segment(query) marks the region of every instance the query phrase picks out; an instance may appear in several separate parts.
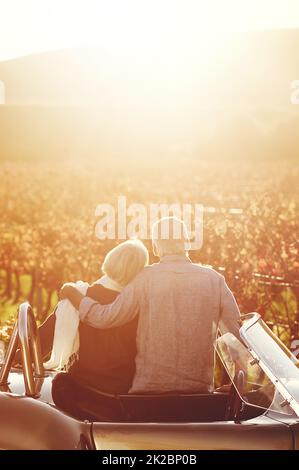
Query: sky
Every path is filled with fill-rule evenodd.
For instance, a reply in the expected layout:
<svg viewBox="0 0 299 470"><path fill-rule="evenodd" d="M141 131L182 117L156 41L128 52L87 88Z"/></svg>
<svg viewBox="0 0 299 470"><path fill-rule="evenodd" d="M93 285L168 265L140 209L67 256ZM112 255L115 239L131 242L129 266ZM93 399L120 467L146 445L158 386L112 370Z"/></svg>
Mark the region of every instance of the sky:
<svg viewBox="0 0 299 470"><path fill-rule="evenodd" d="M221 31L239 31L290 28L299 28L299 0L131 0L0 0L0 60L8 60L19 56L56 49L90 45L95 45L111 51L119 49L128 50L136 44L148 46L154 41L158 44L167 41L171 43L194 44L205 35L215 36Z"/></svg>

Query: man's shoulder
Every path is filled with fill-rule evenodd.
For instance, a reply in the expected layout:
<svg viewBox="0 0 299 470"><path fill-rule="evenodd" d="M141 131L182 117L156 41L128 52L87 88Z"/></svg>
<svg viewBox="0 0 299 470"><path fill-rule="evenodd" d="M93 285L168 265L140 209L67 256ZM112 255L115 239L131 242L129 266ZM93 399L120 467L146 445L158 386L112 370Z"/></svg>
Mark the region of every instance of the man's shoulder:
<svg viewBox="0 0 299 470"><path fill-rule="evenodd" d="M143 282L143 281L151 271L150 268L154 265L147 265L149 266L145 266L134 278L128 285L129 286L135 286L133 287L139 286L137 285Z"/></svg>
<svg viewBox="0 0 299 470"><path fill-rule="evenodd" d="M223 277L222 275L210 266L192 262L185 265L184 264L184 268L194 272L194 274L199 273L203 275L208 276L216 280ZM143 270L137 275L136 280L142 279L148 276L149 276L156 271L163 269L163 264L159 263L154 263L143 268Z"/></svg>
<svg viewBox="0 0 299 470"><path fill-rule="evenodd" d="M200 273L213 279L218 280L221 278L223 278L222 274L221 274L211 267L211 266L202 264L192 263L192 266L194 270Z"/></svg>
<svg viewBox="0 0 299 470"><path fill-rule="evenodd" d="M155 263L144 267L137 275L134 280L138 282L143 279L144 279L149 275L155 271L159 265L159 263Z"/></svg>

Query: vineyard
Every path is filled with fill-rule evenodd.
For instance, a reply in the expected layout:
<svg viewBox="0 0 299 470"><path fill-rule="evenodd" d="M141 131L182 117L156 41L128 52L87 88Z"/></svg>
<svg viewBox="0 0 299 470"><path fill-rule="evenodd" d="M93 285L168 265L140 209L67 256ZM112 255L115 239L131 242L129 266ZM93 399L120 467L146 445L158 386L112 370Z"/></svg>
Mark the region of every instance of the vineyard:
<svg viewBox="0 0 299 470"><path fill-rule="evenodd" d="M96 162L31 162L0 162L0 200L1 210L0 231L0 304L1 338L7 342L18 303L27 299L33 304L39 322L46 317L57 301L57 293L63 282L81 279L91 282L99 277L101 262L105 254L116 242L112 240L98 240L95 235L95 208L100 203L115 204L119 195L125 195L129 202L146 204L167 202L200 203L207 209L204 214L204 239L202 249L190 253L191 260L212 266L224 274L239 303L241 312L258 311L269 324L275 325L276 332L287 344L299 337L298 314L299 284L299 186L299 165L280 161L274 162L230 163L195 161L175 163L169 168L169 162L146 162L137 165L120 161L109 164Z"/></svg>

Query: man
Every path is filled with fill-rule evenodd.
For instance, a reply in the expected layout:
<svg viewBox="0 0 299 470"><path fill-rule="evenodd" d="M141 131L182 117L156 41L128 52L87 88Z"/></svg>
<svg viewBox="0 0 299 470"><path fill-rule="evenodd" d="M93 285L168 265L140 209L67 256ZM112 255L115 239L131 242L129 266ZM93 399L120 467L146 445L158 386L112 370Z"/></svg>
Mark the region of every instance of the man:
<svg viewBox="0 0 299 470"><path fill-rule="evenodd" d="M186 226L181 220L174 217L168 217L160 220L154 224L152 236L154 254L160 258L160 262L147 267L126 287L111 305L102 305L89 298L83 296L70 285L65 285L60 293L63 298L67 297L79 311L80 320L96 328L109 328L123 325L138 315L136 371L130 393L154 393L173 392L204 393L213 391L214 352L213 346L218 328L228 330L237 335L239 329L238 322L240 315L237 304L222 275L212 269L191 263L187 253L189 242Z"/></svg>

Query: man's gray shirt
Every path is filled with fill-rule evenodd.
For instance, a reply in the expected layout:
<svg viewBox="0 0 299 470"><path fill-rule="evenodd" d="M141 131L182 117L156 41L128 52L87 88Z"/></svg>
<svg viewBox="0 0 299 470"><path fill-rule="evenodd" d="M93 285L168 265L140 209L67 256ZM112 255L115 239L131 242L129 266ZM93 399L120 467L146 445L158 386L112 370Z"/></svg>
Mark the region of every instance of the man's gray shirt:
<svg viewBox="0 0 299 470"><path fill-rule="evenodd" d="M236 302L222 275L210 268L193 264L187 256L180 255L164 256L159 263L146 267L122 292L111 305L102 305L87 297L81 301L79 312L81 320L96 328L109 328L123 325L139 314L137 342L136 371L130 393L157 392L208 392L213 390L214 356L214 344L218 328L238 335L240 313Z"/></svg>

